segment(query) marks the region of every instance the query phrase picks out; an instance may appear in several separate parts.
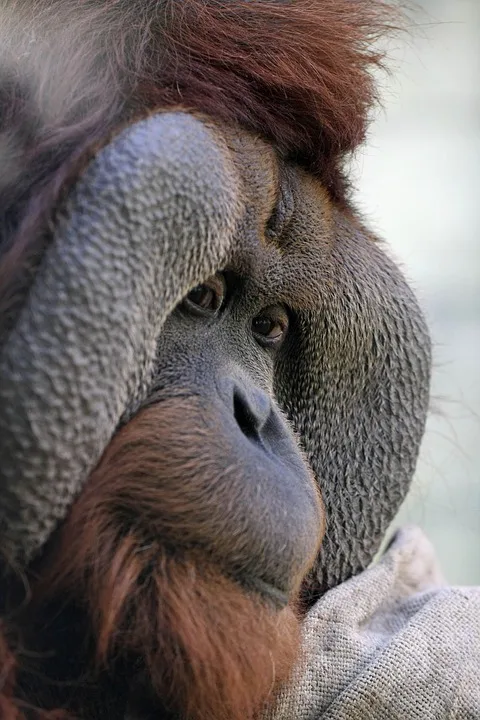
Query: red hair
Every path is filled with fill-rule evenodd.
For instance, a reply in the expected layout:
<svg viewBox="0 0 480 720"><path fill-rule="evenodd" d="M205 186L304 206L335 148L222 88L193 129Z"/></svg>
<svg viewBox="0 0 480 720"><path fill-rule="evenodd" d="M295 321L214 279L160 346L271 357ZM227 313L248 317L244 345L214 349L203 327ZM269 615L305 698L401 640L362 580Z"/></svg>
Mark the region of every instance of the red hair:
<svg viewBox="0 0 480 720"><path fill-rule="evenodd" d="M344 203L346 190L342 169L343 159L363 141L376 93L372 72L382 61L374 43L391 27L392 9L384 0L227 0L113 0L67 3L62 0L43 0L23 6L18 25L25 53L17 51L13 68L2 60L0 82L0 167L17 168L0 177L0 346L12 326L24 296L24 289L51 236L51 217L89 158L122 126L159 109L177 108L204 113L219 121L237 124L265 138L287 159L301 164L320 177L334 200ZM147 546L135 528L121 536L105 511L113 500L108 490L120 476L127 483L129 477L108 452L55 541L54 554L46 565L52 584L33 585L33 610L53 589L71 600L81 593L88 605L89 622L98 639L95 662L105 668L113 655L124 649L141 658L153 689L171 705L193 710L193 718L249 718L273 682L272 666L278 679L284 676L296 653L298 626L291 608L277 616L192 554L173 558L167 547ZM14 702L14 659L0 635L0 709L4 717L18 719L21 706ZM147 457L134 453L128 442L122 455L139 474ZM56 29L49 42L35 44L27 35L32 25L41 41L44 28ZM124 443L136 426L128 426L113 443ZM57 63L42 62L45 43ZM159 472L165 458L156 458Z"/></svg>
<svg viewBox="0 0 480 720"><path fill-rule="evenodd" d="M19 700L15 697L16 679L17 661L10 647L7 639L8 635L4 627L3 623L0 623L0 716L1 720L51 720L68 720L68 713L62 710L57 709L49 711L45 711L34 707L29 703L25 701Z"/></svg>
<svg viewBox="0 0 480 720"><path fill-rule="evenodd" d="M224 574L202 548L187 542L178 548L173 533L179 531L185 538L198 536L198 528L209 531L195 513L195 478L190 482L188 471L193 457L200 466L195 473L202 474L202 459L196 450L205 442L200 428L190 442L183 435L173 452L174 465L164 451L169 442L167 428L176 426L174 415L185 418L185 400L161 402L143 410L116 435L46 554L38 571L39 580L32 583L32 600L20 619L28 626L38 622L47 627L47 637L52 637L48 607L52 602L56 607L79 605L87 620L93 651L85 661L95 683L104 674L115 674L119 661L141 670L144 694L154 695L163 709L196 720L249 720L273 695L288 676L299 651L299 624L295 602L281 611L264 603ZM175 474L183 463L185 470L183 485ZM13 677L3 693L13 696ZM5 669L10 672L11 655L4 656ZM38 666L33 673L47 675L47 669ZM82 706L66 709L81 716ZM192 408L189 415L199 418ZM178 513L179 529L174 525Z"/></svg>
<svg viewBox="0 0 480 720"><path fill-rule="evenodd" d="M3 209L5 227L14 226L9 238L10 249L0 264L0 306L11 311L20 283L16 275L34 268L46 239L51 210L59 205L68 183L78 175L91 153L105 142L117 128L156 110L170 108L198 111L222 122L239 125L271 142L283 156L303 165L320 177L333 199L344 202L346 186L342 169L344 157L362 143L377 93L372 72L383 61L375 42L392 28L392 19L398 19L387 0L227 0L152 0L110 0L66 5L62 0L43 0L17 22L30 64L25 69L16 58L12 77L0 78L0 149L4 134L19 170L0 182L0 205ZM50 53L45 61L43 43L24 42L32 23L41 40L43 28L55 27L55 33L46 38ZM8 152L5 167L10 167Z"/></svg>

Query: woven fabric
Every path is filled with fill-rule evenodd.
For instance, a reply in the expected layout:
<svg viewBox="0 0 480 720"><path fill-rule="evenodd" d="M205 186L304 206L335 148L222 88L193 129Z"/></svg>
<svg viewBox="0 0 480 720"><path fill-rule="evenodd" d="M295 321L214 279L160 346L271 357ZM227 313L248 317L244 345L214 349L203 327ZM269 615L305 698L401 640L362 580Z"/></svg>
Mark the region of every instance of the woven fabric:
<svg viewBox="0 0 480 720"><path fill-rule="evenodd" d="M407 528L399 531L379 563L324 595L307 616L304 627L304 655L289 687L281 695L275 708L265 716L265 720L469 720L480 718L480 588L449 587L445 585L431 544L419 529Z"/></svg>

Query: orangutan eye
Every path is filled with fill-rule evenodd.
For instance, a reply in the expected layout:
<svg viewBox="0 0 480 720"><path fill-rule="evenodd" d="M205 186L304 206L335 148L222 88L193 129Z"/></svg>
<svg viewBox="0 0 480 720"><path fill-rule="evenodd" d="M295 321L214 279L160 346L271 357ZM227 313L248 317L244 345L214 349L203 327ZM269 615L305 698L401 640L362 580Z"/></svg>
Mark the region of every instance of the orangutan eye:
<svg viewBox="0 0 480 720"><path fill-rule="evenodd" d="M286 335L288 328L288 316L284 308L278 307L264 309L262 313L255 317L252 322L252 331L257 341L264 346L276 346L282 342Z"/></svg>
<svg viewBox="0 0 480 720"><path fill-rule="evenodd" d="M182 303L185 309L195 314L206 315L215 315L220 309L224 301L226 288L224 276L219 274L209 279L204 283L197 286L190 291Z"/></svg>
<svg viewBox="0 0 480 720"><path fill-rule="evenodd" d="M187 297L188 302L200 307L205 310L210 310L214 311L217 309L218 301L214 290L206 285L199 285L190 292Z"/></svg>

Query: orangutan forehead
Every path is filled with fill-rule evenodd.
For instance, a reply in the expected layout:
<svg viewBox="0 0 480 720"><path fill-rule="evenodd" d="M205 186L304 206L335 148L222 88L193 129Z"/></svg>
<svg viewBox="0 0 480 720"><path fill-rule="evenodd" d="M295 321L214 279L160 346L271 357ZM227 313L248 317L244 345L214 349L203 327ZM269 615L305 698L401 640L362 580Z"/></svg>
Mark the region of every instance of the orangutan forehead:
<svg viewBox="0 0 480 720"><path fill-rule="evenodd" d="M274 300L283 299L294 305L317 305L321 285L327 275L332 247L335 243L336 227L335 217L339 212L328 190L318 176L284 159L272 143L241 127L215 123L196 114L212 131L228 160L239 182L243 208L238 228L234 254L229 261L229 269L243 277L249 295ZM312 299L307 304L305 297Z"/></svg>
<svg viewBox="0 0 480 720"><path fill-rule="evenodd" d="M384 0L299 0L283 2L276 0L181 0L157 0L152 21L144 0L124 2L82 3L42 2L42 16L31 24L41 42L34 43L27 32L14 44L13 55L20 55L24 41L30 81L47 93L52 116L75 117L79 106L94 104L100 118L108 116L118 88L120 96L128 98L126 118L139 111L154 112L181 106L247 129L269 140L283 157L303 165L323 179L333 197L341 198L344 188L339 168L343 158L363 141L376 91L372 70L382 61L374 43L381 35L391 31L394 12ZM9 12L1 24L22 26L31 21L27 2L21 13ZM45 47L52 48L52 57L45 53Z"/></svg>
<svg viewBox="0 0 480 720"><path fill-rule="evenodd" d="M167 1L158 25L149 29L145 50L156 82L141 84L142 102L151 107L169 107L178 103L224 121L240 125L269 139L283 156L305 166L323 179L334 197L341 197L344 189L339 164L345 154L355 149L364 139L370 109L375 99L375 87L371 71L382 60L371 44L391 28L392 10L381 0L336 0L281 2L258 0L231 0L227 3L219 3L214 0L185 0L181 4ZM149 42L158 43L161 35L161 68L154 67L155 54L148 53Z"/></svg>

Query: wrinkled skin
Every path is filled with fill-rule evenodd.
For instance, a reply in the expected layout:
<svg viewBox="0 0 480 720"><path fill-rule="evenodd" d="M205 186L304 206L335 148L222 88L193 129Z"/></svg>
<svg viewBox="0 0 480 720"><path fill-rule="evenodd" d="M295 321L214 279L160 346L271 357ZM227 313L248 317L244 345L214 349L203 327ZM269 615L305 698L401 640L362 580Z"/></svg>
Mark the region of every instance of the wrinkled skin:
<svg viewBox="0 0 480 720"><path fill-rule="evenodd" d="M48 248L35 283L2 356L1 416L5 541L10 548L24 544L24 554L31 557L64 516L85 485L87 494L96 481L87 481L119 426L124 432L146 408L158 408L160 429L162 406L168 418L159 439L164 465L175 470L158 486L166 495L151 519L132 490L130 515L113 496L109 527L117 523L119 540L134 527L139 548L152 541L198 559L199 554L244 589L278 610L297 601L298 591L309 604L322 592L369 564L406 492L414 470L428 405L429 342L422 315L403 277L349 208L333 203L320 181L304 170L282 160L269 144L245 131L180 113L166 113L120 135L90 166L61 213L55 240ZM224 281L225 300L217 312L198 313L190 301L201 283L216 287ZM53 540L54 554L76 557L76 549L67 544L68 532L82 516L79 510ZM270 344L255 331L259 317L282 326L281 342ZM144 156L154 169L150 177L137 159L155 136L156 148ZM121 230L126 196L128 232L115 234L116 222ZM324 519L319 490L325 506L326 534L322 551L318 554ZM130 161L144 182L128 183ZM125 149L136 131L141 136L131 156ZM126 177L127 185L117 195L107 189ZM189 464L188 444L198 434L191 451L196 464ZM145 476L145 487L155 487L155 475ZM45 470L39 484L37 470L43 458ZM177 401L183 413L167 415ZM65 437L65 426L79 432ZM67 582L60 591L72 595Z"/></svg>
<svg viewBox="0 0 480 720"><path fill-rule="evenodd" d="M413 476L428 407L430 344L422 313L404 277L352 208L344 161L362 144L377 97L378 41L401 23L392 4L377 0L297 0L293 3L257 0L4 0L0 5L0 642L0 717L10 720L35 716L32 706L88 720L254 720L286 682L299 655L303 612L325 592L364 569L372 560Z"/></svg>

